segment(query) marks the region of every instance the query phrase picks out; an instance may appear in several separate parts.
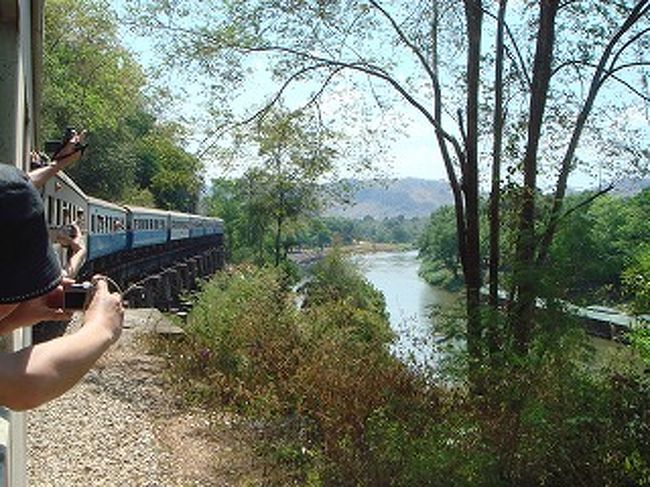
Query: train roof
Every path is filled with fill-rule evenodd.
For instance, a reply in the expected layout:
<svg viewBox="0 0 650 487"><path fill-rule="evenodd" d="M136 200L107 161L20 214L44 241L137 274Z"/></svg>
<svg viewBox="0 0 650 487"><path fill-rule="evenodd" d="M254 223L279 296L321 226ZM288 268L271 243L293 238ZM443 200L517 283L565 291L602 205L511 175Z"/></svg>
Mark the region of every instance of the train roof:
<svg viewBox="0 0 650 487"><path fill-rule="evenodd" d="M165 210L150 208L136 206L126 205L124 207L129 211L133 213L140 213L151 214L159 216L167 216L170 212L167 210Z"/></svg>
<svg viewBox="0 0 650 487"><path fill-rule="evenodd" d="M106 201L98 198L87 196L87 200L89 205L93 205L100 206L104 207L123 212L127 212L124 207L111 202Z"/></svg>
<svg viewBox="0 0 650 487"><path fill-rule="evenodd" d="M66 174L62 171L55 176L59 178L74 191L84 199L89 199L90 197L86 195L82 189Z"/></svg>
<svg viewBox="0 0 650 487"><path fill-rule="evenodd" d="M169 210L168 213L173 217L192 217L197 215L182 212Z"/></svg>

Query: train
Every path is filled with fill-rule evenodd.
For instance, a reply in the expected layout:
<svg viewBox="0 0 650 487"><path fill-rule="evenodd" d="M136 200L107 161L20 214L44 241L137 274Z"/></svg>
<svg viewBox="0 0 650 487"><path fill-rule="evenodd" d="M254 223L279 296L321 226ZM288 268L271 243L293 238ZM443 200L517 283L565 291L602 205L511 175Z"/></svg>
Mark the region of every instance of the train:
<svg viewBox="0 0 650 487"><path fill-rule="evenodd" d="M74 272L86 270L90 272L99 269L111 259L129 260L124 258L137 252L151 254L173 248L179 248L199 242L209 242L214 246L220 246L223 240L223 219L175 211L118 204L86 195L73 180L64 173L60 173L47 182L43 190L43 197L45 214L52 241L64 268L69 257L67 249L57 242L57 233L63 231L74 223L80 228L86 252L81 267Z"/></svg>

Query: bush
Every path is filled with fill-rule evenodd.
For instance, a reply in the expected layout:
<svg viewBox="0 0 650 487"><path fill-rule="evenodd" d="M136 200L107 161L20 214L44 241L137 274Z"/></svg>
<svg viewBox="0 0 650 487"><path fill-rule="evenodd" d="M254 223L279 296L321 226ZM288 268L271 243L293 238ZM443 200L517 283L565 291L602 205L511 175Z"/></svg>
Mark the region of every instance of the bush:
<svg viewBox="0 0 650 487"><path fill-rule="evenodd" d="M295 470L298 481L312 485L470 486L551 485L650 485L650 378L636 367L596 367L589 362L582 331L559 320L559 315L548 309L527 355L509 354L507 348L482 371L486 388L480 392L470 392L463 381L444 376L433 381L434 373L420 374L398 361L388 351L392 336L383 306L383 297L335 254L317 266L313 279L305 288L305 306L301 309L282 270L241 266L218 275L198 294L187 324L188 337L171 356L180 381L191 400L234 407L263 421L270 436L265 449L275 460Z"/></svg>

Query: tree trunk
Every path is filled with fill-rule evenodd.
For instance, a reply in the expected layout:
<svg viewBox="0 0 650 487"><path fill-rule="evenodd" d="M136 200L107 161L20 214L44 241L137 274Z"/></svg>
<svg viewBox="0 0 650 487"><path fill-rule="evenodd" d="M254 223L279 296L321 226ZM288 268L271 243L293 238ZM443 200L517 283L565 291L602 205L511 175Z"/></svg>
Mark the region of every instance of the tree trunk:
<svg viewBox="0 0 650 487"><path fill-rule="evenodd" d="M499 270L500 248L499 244L500 234L500 182L502 142L504 119L503 94L504 30L505 20L505 15L507 0L500 0L497 18L496 54L495 65L495 108L493 122L493 146L492 179L489 214L490 226L489 291L489 304L494 309L498 308Z"/></svg>
<svg viewBox="0 0 650 487"><path fill-rule="evenodd" d="M275 247L275 266L278 267L280 263L281 257L281 246L282 230L283 220L282 216L278 216L276 220L276 224Z"/></svg>
<svg viewBox="0 0 650 487"><path fill-rule="evenodd" d="M538 293L538 275L535 263L536 236L535 231L535 209L537 162L538 151L544 112L551 74L556 15L559 3L555 0L542 0L533 71L526 151L523 162L524 182L521 198L521 204L515 258L514 280L516 289L516 301L513 311L512 324L519 353L526 353L530 339L533 325L535 301Z"/></svg>
<svg viewBox="0 0 650 487"><path fill-rule="evenodd" d="M592 77L587 97L578 116L568 145L561 164L553 200L553 204L546 229L540 243L537 261L538 266L543 266L548 255L562 212L564 197L566 193L568 178L571 172L572 165L577 147L588 117L593 107L597 94L610 72L607 65L611 58L615 47L627 32L649 11L649 0L639 0L618 30L607 44L600 58Z"/></svg>
<svg viewBox="0 0 650 487"><path fill-rule="evenodd" d="M473 360L480 358L480 344L482 337L482 327L480 313L480 293L481 279L479 237L479 207L478 152L479 122L478 115L479 101L481 29L482 25L482 0L465 0L465 11L467 23L468 46L467 65L467 100L466 113L467 121L465 151L466 155L462 170L463 178L462 186L465 198L466 240L465 247L465 263L464 268L466 288L467 310L467 343L469 355Z"/></svg>

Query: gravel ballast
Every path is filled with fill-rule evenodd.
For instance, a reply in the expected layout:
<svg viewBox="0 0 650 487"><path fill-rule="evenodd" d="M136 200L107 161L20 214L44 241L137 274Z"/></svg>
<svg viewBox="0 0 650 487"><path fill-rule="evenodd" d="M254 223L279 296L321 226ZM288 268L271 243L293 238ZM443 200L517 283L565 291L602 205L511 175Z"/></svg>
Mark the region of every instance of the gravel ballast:
<svg viewBox="0 0 650 487"><path fill-rule="evenodd" d="M120 340L98 363L78 385L61 397L29 413L27 423L27 472L29 486L151 486L238 485L252 470L252 457L235 433L224 426L231 423L230 419L211 416L205 411L191 411L180 409L163 377L164 360L142 350L147 348L139 337L155 331L156 325L165 319L155 310L126 310L125 329ZM234 461L232 457L235 449L238 453ZM80 326L73 321L71 329Z"/></svg>

